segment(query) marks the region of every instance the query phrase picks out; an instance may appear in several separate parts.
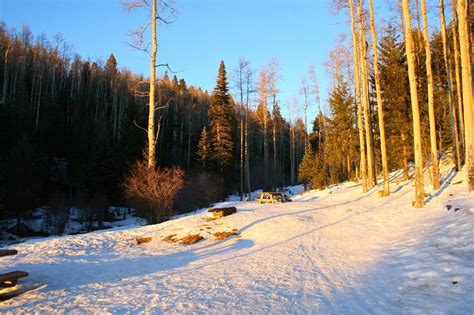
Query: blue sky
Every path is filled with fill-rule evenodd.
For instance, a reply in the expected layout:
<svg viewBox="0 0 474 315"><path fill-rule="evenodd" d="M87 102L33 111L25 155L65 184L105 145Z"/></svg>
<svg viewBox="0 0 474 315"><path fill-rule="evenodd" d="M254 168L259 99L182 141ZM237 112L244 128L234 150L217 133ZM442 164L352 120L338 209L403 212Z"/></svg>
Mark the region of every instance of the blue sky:
<svg viewBox="0 0 474 315"><path fill-rule="evenodd" d="M324 104L327 97L327 80L323 65L339 34L348 31L347 18L342 15L336 16L330 13L330 0L177 0L176 5L179 12L173 24L159 26L158 31L159 48L158 63L169 63L173 69L181 71L177 77L185 79L188 85L200 86L210 91L214 86L219 63L221 59L225 61L228 73L236 66L240 57L247 57L254 68L258 68L275 58L279 61L283 80L279 82L280 93L279 100L283 103L290 96L299 92L301 76L306 73L309 64L315 64L321 92L321 99ZM148 75L149 68L147 56L143 53L132 50L127 44L127 32L147 22L147 17L145 13L136 12L128 13L121 6L118 0L0 0L0 18L10 27L20 28L22 24L29 24L35 36L43 32L51 42L55 34L61 33L65 39L82 58L94 60L100 57L106 61L111 52L115 55L120 66L124 65L135 72ZM315 105L312 105L309 119L313 119L315 112Z"/></svg>

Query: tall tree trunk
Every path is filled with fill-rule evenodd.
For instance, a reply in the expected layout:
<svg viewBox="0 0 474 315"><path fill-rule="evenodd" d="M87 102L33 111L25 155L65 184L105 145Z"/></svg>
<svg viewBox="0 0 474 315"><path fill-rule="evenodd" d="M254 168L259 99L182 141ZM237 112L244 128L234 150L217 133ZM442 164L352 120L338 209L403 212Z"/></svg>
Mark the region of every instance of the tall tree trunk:
<svg viewBox="0 0 474 315"><path fill-rule="evenodd" d="M356 96L357 108L358 127L359 133L360 155L360 169L362 186L362 190L364 193L368 191L367 182L367 169L365 143L363 127L362 114L362 106L360 86L360 76L359 55L358 40L356 32L355 21L355 17L353 5L353 0L349 0L351 20L351 29L353 40L353 50L354 72Z"/></svg>
<svg viewBox="0 0 474 315"><path fill-rule="evenodd" d="M459 141L459 135L457 118L456 109L453 104L452 75L452 71L450 63L450 58L447 40L445 17L444 8L444 0L439 0L440 18L441 33L442 37L443 47L443 53L448 84L448 97L452 129L453 149L455 157L456 168L459 172L461 169L461 163Z"/></svg>
<svg viewBox="0 0 474 315"><path fill-rule="evenodd" d="M2 90L2 98L0 102L0 104L5 104L6 102L6 97L8 85L8 58L11 45L11 43L9 39L7 45L4 55L4 74L3 76L4 80Z"/></svg>
<svg viewBox="0 0 474 315"><path fill-rule="evenodd" d="M465 147L464 141L465 133L463 109L462 83L461 77L461 73L459 61L459 55L458 34L456 16L456 9L455 0L451 0L451 27L453 39L453 46L455 66L456 92L459 117L460 132L459 136L461 154L463 154L463 150ZM463 156L460 156L461 163L462 165Z"/></svg>
<svg viewBox="0 0 474 315"><path fill-rule="evenodd" d="M423 34L425 49L426 58L425 60L426 70L428 85L428 105L429 115L430 137L431 155L431 159L433 178L433 187L436 191L440 186L439 171L439 166L437 145L436 134L436 127L434 105L433 79L431 59L431 54L430 41L428 31L428 26L426 10L426 0L421 0L422 21L423 25Z"/></svg>
<svg viewBox="0 0 474 315"><path fill-rule="evenodd" d="M152 0L151 31L152 29L152 49L150 59L150 74L149 97L148 129L148 168L154 167L155 163L155 136L154 132L155 120L155 86L156 64L156 56L158 47L157 42L156 28L157 12L157 0Z"/></svg>
<svg viewBox="0 0 474 315"><path fill-rule="evenodd" d="M365 32L364 25L364 15L362 5L363 5L362 0L359 0L358 6L357 8L359 20L359 36L360 56L362 72L362 85L364 100L363 112L364 116L364 122L366 135L367 159L367 163L368 167L367 169L368 187L371 188L374 186L375 178L374 169L374 164L373 143L372 138L373 138L371 126L371 121L369 109L369 99L368 76L367 53Z"/></svg>
<svg viewBox="0 0 474 315"><path fill-rule="evenodd" d="M465 143L466 157L465 161L466 169L466 178L469 192L470 191L474 190L474 139L472 123L474 119L474 111L472 107L472 79L470 53L470 46L468 26L468 5L467 0L457 0L457 12L458 20L459 40L461 61L463 100L464 113L465 133Z"/></svg>
<svg viewBox="0 0 474 315"><path fill-rule="evenodd" d="M241 114L240 121L240 200L243 201L244 181L244 131L244 122Z"/></svg>
<svg viewBox="0 0 474 315"><path fill-rule="evenodd" d="M251 200L251 195L250 174L249 151L249 131L248 133L249 127L249 123L248 125L249 117L249 100L250 88L249 83L247 80L246 90L246 94L245 115L245 169L246 175L245 175L247 183L247 187L249 200Z"/></svg>
<svg viewBox="0 0 474 315"><path fill-rule="evenodd" d="M369 0L370 20L372 37L373 39L374 64L374 68L376 91L378 114L379 127L382 164L384 182L383 191L383 196L390 196L390 190L388 170L388 165L386 147L386 142L384 122L384 116L381 91L380 80L380 75L378 65L378 55L377 36L375 27L373 5L371 0Z"/></svg>
<svg viewBox="0 0 474 315"><path fill-rule="evenodd" d="M411 23L411 19L409 9L408 0L403 0L403 13L405 24L405 36L406 40L405 47L408 65L408 69L410 88L411 100L413 119L414 144L415 162L415 197L414 208L422 208L424 205L424 194L423 171L422 145L421 138L420 118L417 91L417 83L415 69L415 56Z"/></svg>

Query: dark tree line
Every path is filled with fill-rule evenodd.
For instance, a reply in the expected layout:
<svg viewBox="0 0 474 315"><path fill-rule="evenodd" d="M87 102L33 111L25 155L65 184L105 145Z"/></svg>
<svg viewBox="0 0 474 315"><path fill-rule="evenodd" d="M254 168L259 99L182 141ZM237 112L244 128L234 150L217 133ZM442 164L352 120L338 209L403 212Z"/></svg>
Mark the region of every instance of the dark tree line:
<svg viewBox="0 0 474 315"><path fill-rule="evenodd" d="M17 219L17 233L21 233L23 219L30 217L35 207L44 206L48 211L48 220L59 233L63 230L68 211L73 207L85 209L82 222L86 230L95 229L106 219L108 205L127 205L127 199L122 184L136 161L142 158L146 143L147 111L147 79L130 71L119 63L112 53L106 62L85 60L74 53L59 35L51 42L43 35L35 37L29 27L19 30L8 30L5 24L0 24L0 168L0 219ZM193 86L187 86L185 80L164 73L156 83L156 124L157 128L156 159L159 167L177 166L185 171L185 185L179 192L171 212L186 212L221 199L227 194L238 190L242 125L238 122L245 114L245 105L232 99L223 61L220 67L216 88L211 94ZM296 168L304 150L304 125L300 122L293 127L282 116L275 98L273 112L268 114L269 128L275 124L273 140L271 131L263 136L259 114L260 108L248 111L248 155L250 174L248 182L252 190L263 187L270 188L297 183L297 177L291 177L291 165ZM274 145L268 147L268 155L276 157L269 162L269 169L277 171L263 174L263 143L274 141ZM210 151L208 164L200 155L199 144L206 127ZM218 145L216 130L220 120L221 125ZM297 145L293 155L290 142ZM289 163L295 157L296 164Z"/></svg>

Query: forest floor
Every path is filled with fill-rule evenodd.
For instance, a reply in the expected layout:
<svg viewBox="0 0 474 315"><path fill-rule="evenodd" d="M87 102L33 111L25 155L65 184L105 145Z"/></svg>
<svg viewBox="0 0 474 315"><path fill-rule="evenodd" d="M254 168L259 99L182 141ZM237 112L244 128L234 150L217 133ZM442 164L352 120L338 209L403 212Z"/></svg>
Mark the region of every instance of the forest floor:
<svg viewBox="0 0 474 315"><path fill-rule="evenodd" d="M201 211L157 225L141 227L125 227L79 235L32 240L14 246L20 253L16 256L2 258L0 271L27 270L31 275L19 282L43 283L47 287L0 303L0 313L123 313L127 312L176 313L322 313L345 314L402 313L435 314L439 313L474 314L474 197L466 191L462 173L456 174L445 166L441 190L431 193L423 210L411 207L414 196L413 180L403 182L398 179L399 173L392 174L391 195L385 198L377 197L378 187L364 194L356 183L346 183L320 191L311 191L295 196L293 202L273 205L234 201L218 204L238 207L238 213L215 220L208 220L205 212ZM183 245L178 240L191 239L198 235L204 239L189 245ZM150 242L137 246L137 238L152 237Z"/></svg>

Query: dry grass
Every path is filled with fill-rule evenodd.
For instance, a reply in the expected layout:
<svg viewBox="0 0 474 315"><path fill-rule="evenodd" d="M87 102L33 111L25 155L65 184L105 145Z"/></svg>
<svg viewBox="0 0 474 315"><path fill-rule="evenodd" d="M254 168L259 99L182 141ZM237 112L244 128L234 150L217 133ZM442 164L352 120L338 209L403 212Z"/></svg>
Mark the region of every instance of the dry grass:
<svg viewBox="0 0 474 315"><path fill-rule="evenodd" d="M178 241L179 240L175 238L176 236L176 234L172 234L170 235L169 235L163 238L163 241L171 243L174 243Z"/></svg>
<svg viewBox="0 0 474 315"><path fill-rule="evenodd" d="M216 240L223 240L233 235L238 235L240 234L234 231L224 231L222 232L218 232L214 233L214 235L216 238Z"/></svg>
<svg viewBox="0 0 474 315"><path fill-rule="evenodd" d="M152 241L152 237L139 237L135 240L137 241L137 245L139 245L151 242Z"/></svg>
<svg viewBox="0 0 474 315"><path fill-rule="evenodd" d="M193 235L188 235L181 239L180 242L181 244L186 245L193 244L203 239L204 239L201 235L197 234Z"/></svg>

